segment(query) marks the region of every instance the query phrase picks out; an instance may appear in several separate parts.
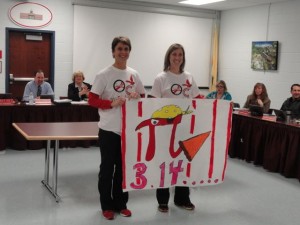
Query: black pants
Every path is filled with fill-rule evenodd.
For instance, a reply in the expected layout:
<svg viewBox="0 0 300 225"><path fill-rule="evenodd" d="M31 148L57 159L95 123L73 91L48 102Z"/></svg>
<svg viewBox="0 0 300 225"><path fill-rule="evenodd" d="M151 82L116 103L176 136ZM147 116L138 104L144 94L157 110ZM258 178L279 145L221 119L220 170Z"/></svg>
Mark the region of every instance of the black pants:
<svg viewBox="0 0 300 225"><path fill-rule="evenodd" d="M190 199L189 196L190 192L189 191L189 187L185 187L177 186L175 187L174 202L174 203L180 205L190 203ZM170 192L169 188L162 188L156 190L156 195L158 203L159 204L168 204L170 196Z"/></svg>
<svg viewBox="0 0 300 225"><path fill-rule="evenodd" d="M113 210L117 211L128 208L126 206L128 200L128 192L123 192L122 187L122 171L121 148L121 139L120 135L112 132L99 129L99 134L98 132L101 158L100 170L98 177L98 188L100 196L100 202L102 210Z"/></svg>

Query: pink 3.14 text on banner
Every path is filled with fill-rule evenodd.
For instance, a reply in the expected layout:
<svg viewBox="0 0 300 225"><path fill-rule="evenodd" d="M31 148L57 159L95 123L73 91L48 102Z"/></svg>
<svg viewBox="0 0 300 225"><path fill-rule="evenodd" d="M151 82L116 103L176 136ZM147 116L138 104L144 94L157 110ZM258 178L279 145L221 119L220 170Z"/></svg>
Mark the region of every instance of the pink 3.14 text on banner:
<svg viewBox="0 0 300 225"><path fill-rule="evenodd" d="M164 188L174 186L185 186L194 187L204 185L215 185L223 182L225 174L227 162L227 153L230 140L232 113L231 102L223 100L193 99L171 99L147 98L149 99L129 100L122 108L122 149L123 171L123 189L128 191L133 190Z"/></svg>

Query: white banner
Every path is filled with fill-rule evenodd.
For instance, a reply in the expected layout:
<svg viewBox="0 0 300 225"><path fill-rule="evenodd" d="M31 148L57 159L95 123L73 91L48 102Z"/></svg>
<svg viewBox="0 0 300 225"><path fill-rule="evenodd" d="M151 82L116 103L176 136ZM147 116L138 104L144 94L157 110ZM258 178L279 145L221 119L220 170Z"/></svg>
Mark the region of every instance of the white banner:
<svg viewBox="0 0 300 225"><path fill-rule="evenodd" d="M144 99L127 101L122 108L122 143L123 177L123 189L127 191L141 189L149 189L164 188L174 186L187 186L192 187L204 185L215 185L223 182L226 170L227 154L230 138L231 130L232 108L229 101L221 100L195 99L173 99L148 98Z"/></svg>

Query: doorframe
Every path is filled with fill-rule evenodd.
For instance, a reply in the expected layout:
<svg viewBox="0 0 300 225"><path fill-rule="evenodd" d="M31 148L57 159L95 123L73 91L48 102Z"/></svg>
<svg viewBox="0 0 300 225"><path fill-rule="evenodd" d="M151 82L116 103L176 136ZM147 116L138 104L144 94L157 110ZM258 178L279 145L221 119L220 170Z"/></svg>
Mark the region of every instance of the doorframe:
<svg viewBox="0 0 300 225"><path fill-rule="evenodd" d="M5 44L6 51L5 62L6 60L5 67L6 80L5 85L5 92L8 92L10 79L9 72L9 43L10 38L9 40L9 35L10 31L13 31L25 33L42 34L47 33L45 34L50 34L50 70L49 79L48 81L51 85L53 89L54 92L55 88L54 86L55 62L55 31L45 30L24 29L20 28L14 28L6 27L6 46Z"/></svg>

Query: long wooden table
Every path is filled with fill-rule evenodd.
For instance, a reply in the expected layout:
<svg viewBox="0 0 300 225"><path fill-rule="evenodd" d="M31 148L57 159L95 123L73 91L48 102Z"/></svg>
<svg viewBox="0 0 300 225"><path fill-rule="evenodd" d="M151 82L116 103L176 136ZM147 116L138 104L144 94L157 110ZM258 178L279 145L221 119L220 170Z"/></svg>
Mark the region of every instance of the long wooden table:
<svg viewBox="0 0 300 225"><path fill-rule="evenodd" d="M41 181L45 186L55 198L56 202L60 202L60 198L57 192L58 164L58 158L59 140L94 140L98 139L98 129L97 122L55 122L53 123L13 123L13 127L28 140L35 141L47 141L47 145L45 151L45 159L44 180ZM55 142L53 152L53 162L52 185L49 183L50 156L51 142L52 140Z"/></svg>

